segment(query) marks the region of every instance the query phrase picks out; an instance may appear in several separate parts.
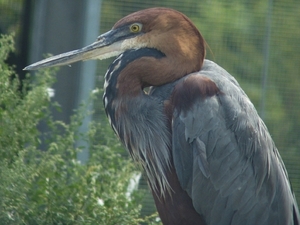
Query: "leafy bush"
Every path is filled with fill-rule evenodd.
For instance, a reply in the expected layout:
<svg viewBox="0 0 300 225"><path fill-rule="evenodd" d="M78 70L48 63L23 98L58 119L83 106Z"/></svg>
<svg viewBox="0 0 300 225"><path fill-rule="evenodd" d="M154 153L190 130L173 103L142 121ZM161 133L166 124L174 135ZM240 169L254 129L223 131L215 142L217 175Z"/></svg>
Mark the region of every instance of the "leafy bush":
<svg viewBox="0 0 300 225"><path fill-rule="evenodd" d="M20 84L12 68L5 64L5 60L9 52L13 50L13 37L3 35L0 39L0 183L0 218L1 224L104 224L138 224L142 223L155 224L155 215L148 218L140 218L140 208L139 202L141 194L134 192L129 198L127 190L130 179L136 172L132 164L118 153L119 145L118 141L108 136L101 124L93 124L87 134L76 134L84 116L87 112L87 106L83 106L72 116L70 124L66 124L61 121L53 120L49 108L58 105L51 102L46 90L55 82L54 70L44 70L40 72L33 78L29 76L22 84L22 88L20 92ZM84 138L90 146L90 161L84 165L76 161L76 155L80 148L74 147L74 142L80 138ZM40 133L37 127L41 120L46 121L50 129L48 133ZM41 138L46 136L46 150L41 151ZM104 139L95 143L94 138L96 134ZM105 139L110 140L110 147L98 143L105 143Z"/></svg>

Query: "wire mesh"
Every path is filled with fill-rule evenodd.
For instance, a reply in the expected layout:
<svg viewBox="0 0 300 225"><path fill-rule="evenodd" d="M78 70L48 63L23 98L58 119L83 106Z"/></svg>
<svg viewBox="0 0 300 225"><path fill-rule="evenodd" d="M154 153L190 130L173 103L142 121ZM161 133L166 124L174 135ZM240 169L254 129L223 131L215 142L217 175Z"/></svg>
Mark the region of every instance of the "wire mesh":
<svg viewBox="0 0 300 225"><path fill-rule="evenodd" d="M102 2L101 23L101 33L110 29L116 21L134 11L157 6L174 8L186 14L196 25L208 43L207 58L213 60L224 68L236 78L250 98L263 118L278 148L287 168L298 202L300 201L300 134L300 74L299 59L300 45L299 41L300 33L300 4L294 0L263 1L235 0L231 1L219 0L214 1L208 0L188 0L184 1L174 0L167 0L163 1L153 0L138 1L134 0L106 0ZM1 33L15 32L18 38L21 21L22 6L23 0L0 0L0 29ZM97 82L98 87L103 87L103 76L111 60L106 60L98 63L98 70L99 78ZM101 99L95 104L96 110L95 119L106 122ZM144 214L148 214L155 210L150 193L145 198ZM147 189L145 180L141 183L141 187Z"/></svg>

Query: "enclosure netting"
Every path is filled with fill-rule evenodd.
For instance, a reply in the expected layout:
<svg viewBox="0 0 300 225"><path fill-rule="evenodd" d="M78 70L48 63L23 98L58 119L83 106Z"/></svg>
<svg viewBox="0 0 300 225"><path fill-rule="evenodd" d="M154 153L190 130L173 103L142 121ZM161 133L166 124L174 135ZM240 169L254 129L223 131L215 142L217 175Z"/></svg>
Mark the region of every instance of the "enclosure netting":
<svg viewBox="0 0 300 225"><path fill-rule="evenodd" d="M100 31L102 33L110 29L116 21L134 11L157 6L174 8L184 13L193 21L204 37L207 43L207 57L220 65L236 78L253 103L266 124L286 165L295 193L299 203L300 197L300 78L299 54L300 50L300 4L294 0L265 1L235 0L231 1L221 0L210 1L188 0L184 1L174 0L146 0L142 1L132 0L125 0L119 1L107 0L102 2ZM23 1L19 0L0 0L0 29L1 33L16 32L17 38L21 17L21 8ZM103 83L103 76L111 60L99 61L98 68L99 77L97 86L102 87ZM145 198L144 213L148 214L155 210L150 192ZM103 111L102 100L95 104L97 111L95 119L106 121ZM142 181L139 187L147 189L146 181Z"/></svg>

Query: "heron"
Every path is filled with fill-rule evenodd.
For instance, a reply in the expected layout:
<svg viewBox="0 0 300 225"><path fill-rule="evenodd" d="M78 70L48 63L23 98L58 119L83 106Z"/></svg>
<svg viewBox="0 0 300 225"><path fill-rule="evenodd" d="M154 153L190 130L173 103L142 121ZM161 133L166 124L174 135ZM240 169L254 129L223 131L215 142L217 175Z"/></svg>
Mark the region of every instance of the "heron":
<svg viewBox="0 0 300 225"><path fill-rule="evenodd" d="M299 209L282 159L265 125L251 102L234 77L214 62L205 59L205 41L200 32L188 17L178 11L167 8L150 8L130 14L121 19L107 32L100 35L94 43L82 48L45 59L28 66L24 70L33 70L47 67L67 65L78 61L116 57L106 72L105 77L103 102L108 119L114 131L124 145L135 162L143 168L160 217L163 224L175 224L237 225L244 224L285 225L300 224Z"/></svg>

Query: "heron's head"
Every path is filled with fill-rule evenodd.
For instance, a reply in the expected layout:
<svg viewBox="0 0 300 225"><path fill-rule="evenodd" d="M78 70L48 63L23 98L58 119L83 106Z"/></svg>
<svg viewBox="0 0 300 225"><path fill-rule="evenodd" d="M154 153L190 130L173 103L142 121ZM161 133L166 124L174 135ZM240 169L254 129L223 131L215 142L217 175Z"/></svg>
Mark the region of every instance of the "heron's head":
<svg viewBox="0 0 300 225"><path fill-rule="evenodd" d="M186 72L192 72L200 69L202 65L205 55L204 41L198 30L193 24L189 18L177 11L165 8L151 8L145 10L139 11L131 14L123 18L116 23L111 30L99 36L95 42L81 49L72 51L48 58L33 64L26 67L25 70L33 70L48 67L67 65L79 61L83 61L93 59L103 59L116 56L130 49L151 48L157 49L167 56L173 58L174 63L178 64L178 60L187 62L192 69Z"/></svg>

